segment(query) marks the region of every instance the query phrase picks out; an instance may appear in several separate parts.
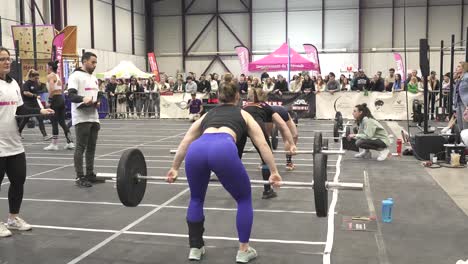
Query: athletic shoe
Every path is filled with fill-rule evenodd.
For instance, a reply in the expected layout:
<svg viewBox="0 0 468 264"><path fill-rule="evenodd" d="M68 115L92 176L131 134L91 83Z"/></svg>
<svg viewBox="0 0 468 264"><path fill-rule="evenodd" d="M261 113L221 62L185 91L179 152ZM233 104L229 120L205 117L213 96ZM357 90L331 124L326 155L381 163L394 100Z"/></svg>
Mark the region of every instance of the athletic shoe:
<svg viewBox="0 0 468 264"><path fill-rule="evenodd" d="M247 263L252 260L256 258L258 256L256 251L254 248L250 247L246 250L248 251L239 251L237 252L236 261L238 263Z"/></svg>
<svg viewBox="0 0 468 264"><path fill-rule="evenodd" d="M359 153L354 155L355 159L356 158L371 159L372 155L370 151L371 150L364 150Z"/></svg>
<svg viewBox="0 0 468 264"><path fill-rule="evenodd" d="M51 140L53 136L50 136L46 135L44 136L43 137L43 141L47 141Z"/></svg>
<svg viewBox="0 0 468 264"><path fill-rule="evenodd" d="M22 219L18 217L14 217L16 218L13 220L8 219L7 228L9 229L23 231L28 231L32 229L32 226Z"/></svg>
<svg viewBox="0 0 468 264"><path fill-rule="evenodd" d="M271 190L265 191L263 192L262 199L269 199L277 197L277 196L276 192L272 189L269 189Z"/></svg>
<svg viewBox="0 0 468 264"><path fill-rule="evenodd" d="M49 151L58 151L59 149L59 147L58 146L54 144L50 144L50 145L44 148L44 150Z"/></svg>
<svg viewBox="0 0 468 264"><path fill-rule="evenodd" d="M73 150L75 147L74 143L72 142L65 144L64 149L67 150Z"/></svg>
<svg viewBox="0 0 468 264"><path fill-rule="evenodd" d="M188 259L192 261L197 261L201 260L202 257L205 253L205 247L200 247L202 248L190 248L189 256Z"/></svg>
<svg viewBox="0 0 468 264"><path fill-rule="evenodd" d="M380 151L379 152L379 156L377 158L378 161L385 161L383 160L387 159L388 156L390 152L388 148L386 148Z"/></svg>
<svg viewBox="0 0 468 264"><path fill-rule="evenodd" d="M295 165L292 163L287 163L286 166L286 170L291 171L295 169Z"/></svg>
<svg viewBox="0 0 468 264"><path fill-rule="evenodd" d="M8 237L12 235L12 232L7 228L5 223L1 222L0 223L0 237Z"/></svg>
<svg viewBox="0 0 468 264"><path fill-rule="evenodd" d="M76 178L75 183L78 187L83 188L87 188L92 187L91 181L90 183L85 177L78 177L80 178Z"/></svg>
<svg viewBox="0 0 468 264"><path fill-rule="evenodd" d="M105 183L105 179L97 179L96 174L92 173L93 174L88 174L86 177L87 180L91 183Z"/></svg>

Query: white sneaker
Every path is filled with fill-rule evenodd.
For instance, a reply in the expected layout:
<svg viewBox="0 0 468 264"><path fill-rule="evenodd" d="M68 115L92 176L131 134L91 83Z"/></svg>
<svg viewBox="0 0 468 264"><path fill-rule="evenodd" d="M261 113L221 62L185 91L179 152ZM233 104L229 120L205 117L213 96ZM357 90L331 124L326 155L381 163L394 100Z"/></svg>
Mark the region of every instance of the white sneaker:
<svg viewBox="0 0 468 264"><path fill-rule="evenodd" d="M377 158L378 161L385 161L383 160L387 159L388 156L390 152L388 148L386 148L380 151L379 152L379 156Z"/></svg>
<svg viewBox="0 0 468 264"><path fill-rule="evenodd" d="M27 231L32 229L32 226L22 219L18 217L17 217L12 221L9 219L8 218L7 228L21 231Z"/></svg>
<svg viewBox="0 0 468 264"><path fill-rule="evenodd" d="M236 261L238 263L247 263L252 260L256 258L258 256L256 251L254 248L250 247L249 247L247 251L239 251L237 252Z"/></svg>
<svg viewBox="0 0 468 264"><path fill-rule="evenodd" d="M67 150L73 150L75 147L74 143L72 142L65 144L64 149Z"/></svg>
<svg viewBox="0 0 468 264"><path fill-rule="evenodd" d="M50 144L50 145L44 148L44 150L49 151L57 151L59 150L58 146L54 144Z"/></svg>
<svg viewBox="0 0 468 264"><path fill-rule="evenodd" d="M205 247L201 247L200 249L196 248L190 248L189 256L188 259L191 260L199 261L205 253Z"/></svg>
<svg viewBox="0 0 468 264"><path fill-rule="evenodd" d="M372 155L370 151L371 150L365 149L367 150L363 150L359 153L354 155L355 159L356 158L371 159Z"/></svg>
<svg viewBox="0 0 468 264"><path fill-rule="evenodd" d="M6 227L5 223L1 222L0 223L0 237L8 237L12 235L12 232Z"/></svg>

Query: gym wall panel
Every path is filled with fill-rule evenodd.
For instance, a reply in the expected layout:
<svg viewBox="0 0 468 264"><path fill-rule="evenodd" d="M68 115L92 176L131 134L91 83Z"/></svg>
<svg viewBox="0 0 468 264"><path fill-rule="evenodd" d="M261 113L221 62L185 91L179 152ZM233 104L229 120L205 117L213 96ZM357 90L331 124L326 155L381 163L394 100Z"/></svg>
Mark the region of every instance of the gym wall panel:
<svg viewBox="0 0 468 264"><path fill-rule="evenodd" d="M212 12L216 12L216 0L196 0L190 8L188 12L189 13L201 13ZM185 0L185 6L188 7L188 6L192 0ZM175 0L179 2L181 1L179 0Z"/></svg>
<svg viewBox="0 0 468 264"><path fill-rule="evenodd" d="M90 38L91 40L90 29L90 5L89 7L90 2L87 0L80 1L72 0L67 0L68 8L68 25L76 25L78 33L78 47L85 47L89 48L91 45Z"/></svg>
<svg viewBox="0 0 468 264"><path fill-rule="evenodd" d="M398 7L402 7L405 5L405 1L407 7L425 7L426 5L426 1L428 0L395 0L395 6ZM444 1L446 0L442 0ZM442 2L441 0L440 2Z"/></svg>
<svg viewBox="0 0 468 264"><path fill-rule="evenodd" d="M135 48L135 54L138 55L145 55L145 19L143 15L135 14L134 16L134 20Z"/></svg>
<svg viewBox="0 0 468 264"><path fill-rule="evenodd" d="M362 0L362 8L391 8L392 6L392 1L373 0Z"/></svg>
<svg viewBox="0 0 468 264"><path fill-rule="evenodd" d="M174 0L170 1L159 1L154 3L153 6L153 15L157 16L172 15L180 15L182 14L181 9L181 1L179 0Z"/></svg>
<svg viewBox="0 0 468 264"><path fill-rule="evenodd" d="M460 5L462 4L462 0L443 0L445 1L437 0L429 0L429 4L432 6L439 6L456 5Z"/></svg>
<svg viewBox="0 0 468 264"><path fill-rule="evenodd" d="M236 11L248 11L248 8L246 8L239 0L220 0L219 3L219 10L223 12ZM254 0L244 0L244 4L245 3L247 7L249 6L250 1L256 1Z"/></svg>
<svg viewBox="0 0 468 264"><path fill-rule="evenodd" d="M116 32L117 52L122 53L127 53L131 54L132 51L131 47L131 17L130 12L119 8L116 8Z"/></svg>
<svg viewBox="0 0 468 264"><path fill-rule="evenodd" d="M351 9L356 8L356 10L359 6L359 0L349 0L345 1L341 0L325 0L325 9Z"/></svg>
<svg viewBox="0 0 468 264"><path fill-rule="evenodd" d="M181 56L178 56L174 57L157 57L158 64L160 72L164 72L165 73L169 76L176 77L176 72L182 70L182 58ZM197 71L197 75L199 75L201 71Z"/></svg>
<svg viewBox="0 0 468 264"><path fill-rule="evenodd" d="M279 47L282 43L286 42L285 29L286 29L285 16L285 12L281 13L254 13L252 21L253 21L253 50L256 51L260 50L263 51L267 50L272 51Z"/></svg>
<svg viewBox="0 0 468 264"><path fill-rule="evenodd" d="M349 51L350 50L357 50L358 46L358 9L352 9L348 10L325 10L325 48L328 49L345 48Z"/></svg>
<svg viewBox="0 0 468 264"><path fill-rule="evenodd" d="M291 45L294 47L298 44L301 48L299 49L303 51L302 44L308 43L313 44L318 48L320 48L322 44L322 29L321 25L322 21L322 11L296 11L294 12L288 12L288 33Z"/></svg>
<svg viewBox="0 0 468 264"><path fill-rule="evenodd" d="M198 40L194 45L190 51L191 52L212 52L216 51L216 33L217 35L216 26L216 18L211 21L211 22ZM201 31L210 20L213 15L191 15L186 17L186 44L187 50L194 41Z"/></svg>
<svg viewBox="0 0 468 264"><path fill-rule="evenodd" d="M406 29L407 47L419 47L419 39L425 38L426 28L426 7L407 7L406 10ZM404 8L395 8L395 47L404 47Z"/></svg>
<svg viewBox="0 0 468 264"><path fill-rule="evenodd" d="M456 34L456 38L460 39L460 30L456 28L460 28L461 15L461 11L459 6L435 6L429 8L429 45L433 46L440 47L440 42L442 39L446 43L450 43L451 39L451 34Z"/></svg>
<svg viewBox="0 0 468 264"><path fill-rule="evenodd" d="M321 11L322 7L322 0L288 0L288 11Z"/></svg>
<svg viewBox="0 0 468 264"><path fill-rule="evenodd" d="M145 9L144 4L144 0L134 0L134 8L135 12L140 14L143 15L144 15Z"/></svg>
<svg viewBox="0 0 468 264"><path fill-rule="evenodd" d="M112 51L112 40L113 36L112 27L112 9L111 5L103 1L95 0L94 3L94 15L95 13L94 19L95 33L94 31L95 37L95 48L101 50L105 50Z"/></svg>
<svg viewBox="0 0 468 264"><path fill-rule="evenodd" d="M117 8L121 8L127 10L127 11L131 9L131 4L130 0L117 0L115 1L116 7Z"/></svg>
<svg viewBox="0 0 468 264"><path fill-rule="evenodd" d="M187 72L191 71L196 73L198 79L203 72L213 59L211 58L191 58L186 60L187 66ZM223 56L223 61L225 65L229 68L231 72L237 75L240 74L240 67L239 62L237 56ZM207 74L216 73L220 76L224 74L226 71L222 65L219 61L215 61L209 69L208 68Z"/></svg>
<svg viewBox="0 0 468 264"><path fill-rule="evenodd" d="M154 33L155 41L155 46L154 50L157 54L166 53L171 53L182 52L182 35L181 16L174 16L172 17L156 17L154 20L154 25L155 35Z"/></svg>
<svg viewBox="0 0 468 264"><path fill-rule="evenodd" d="M249 14L225 14L221 16L222 18L230 28L243 43L247 46L249 45ZM224 25L220 20L220 51L226 51L235 52L234 49L235 46L240 44L235 37L231 34L227 28L226 29Z"/></svg>
<svg viewBox="0 0 468 264"><path fill-rule="evenodd" d="M254 13L259 12L274 12L285 11L285 1L283 0L254 0L252 5ZM276 14L272 14L270 15L274 15Z"/></svg>
<svg viewBox="0 0 468 264"><path fill-rule="evenodd" d="M362 28L362 46L364 50L369 50L373 48L392 48L392 8L373 8L371 9L365 9L361 10L362 14L363 23Z"/></svg>

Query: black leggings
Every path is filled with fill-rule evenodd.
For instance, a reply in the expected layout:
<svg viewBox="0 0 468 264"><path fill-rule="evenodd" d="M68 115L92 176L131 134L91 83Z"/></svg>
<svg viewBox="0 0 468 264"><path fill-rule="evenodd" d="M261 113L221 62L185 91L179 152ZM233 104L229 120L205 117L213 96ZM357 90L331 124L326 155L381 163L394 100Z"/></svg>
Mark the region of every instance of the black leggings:
<svg viewBox="0 0 468 264"><path fill-rule="evenodd" d="M70 135L70 131L65 121L65 103L62 95L54 95L52 98L51 103L51 107L55 112L55 114L51 117L52 129L52 135L54 136L58 136L59 132L59 130L58 126L60 125L62 128L66 137L68 143L72 142Z"/></svg>
<svg viewBox="0 0 468 264"><path fill-rule="evenodd" d="M26 180L26 159L24 151L23 153L17 155L5 157L0 157L0 185L3 180L5 173L6 173L10 182L10 185L8 193L8 197L10 214L17 214L19 213L23 197L25 178Z"/></svg>
<svg viewBox="0 0 468 264"><path fill-rule="evenodd" d="M359 139L357 140L356 141L356 145L358 148L365 149L379 150L382 149L387 148L386 144L381 140L379 139L374 140L368 139Z"/></svg>
<svg viewBox="0 0 468 264"><path fill-rule="evenodd" d="M39 124L39 128L43 136L47 136L47 135L44 124L42 116L37 116L34 118L36 118ZM24 117L26 118L22 118L21 122L19 124L19 128L18 126L19 133L22 133L23 130L26 125L29 121L31 117ZM37 108L37 106L33 107L36 108Z"/></svg>

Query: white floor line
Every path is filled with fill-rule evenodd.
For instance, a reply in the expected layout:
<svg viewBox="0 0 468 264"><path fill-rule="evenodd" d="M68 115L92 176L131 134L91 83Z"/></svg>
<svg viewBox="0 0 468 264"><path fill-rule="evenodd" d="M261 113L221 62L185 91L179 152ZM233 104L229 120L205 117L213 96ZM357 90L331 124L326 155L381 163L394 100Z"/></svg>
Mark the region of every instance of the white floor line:
<svg viewBox="0 0 468 264"><path fill-rule="evenodd" d="M381 264L390 264L386 250L381 227L379 220L376 221L377 225L377 231L375 234L375 238L378 250L378 254L379 262ZM366 170L364 170L364 190L365 192L368 205L370 214L372 216L376 216L376 211L373 202L372 195L370 187L370 183L368 174Z"/></svg>
<svg viewBox="0 0 468 264"><path fill-rule="evenodd" d="M180 192L176 195L171 198L161 205L161 207L158 207L152 210L136 220L106 239L90 249L74 259L67 263L70 264L74 264L79 262L109 243L113 240L143 221L160 210L165 206L169 204L177 199L189 191L189 188L186 188L186 189Z"/></svg>
<svg viewBox="0 0 468 264"><path fill-rule="evenodd" d="M329 214L328 217L327 234L327 238L324 252L323 257L323 264L330 264L331 258L331 254L333 246L335 226L334 222L335 214ZM336 206L338 198L339 190L334 188L332 196L332 201L329 208L329 212L336 212ZM343 156L339 155L336 163L336 167L335 176L332 182L338 182L341 171L341 161ZM342 142L340 142L340 150L343 150Z"/></svg>
<svg viewBox="0 0 468 264"><path fill-rule="evenodd" d="M184 234L167 233L149 232L128 231L100 229L83 228L69 227L58 226L36 225L32 225L33 228L44 229L64 230L71 231L77 231L99 233L113 233L113 236L125 234L132 235L156 236L165 237L184 238L188 238L188 235ZM303 245L319 245L317 246L325 245L325 242L313 241L287 240L269 239L250 238L250 242L265 243L290 244ZM211 236L204 236L203 238L207 240L239 241L237 237ZM74 262L72 261L68 263L77 263L84 258Z"/></svg>
<svg viewBox="0 0 468 264"><path fill-rule="evenodd" d="M56 203L73 204L101 205L118 206L124 206L120 203L114 202L101 202L81 201L71 200L49 199L43 199L23 198L23 201L36 202ZM254 209L254 212L261 213L275 213L298 214L316 214L316 211L285 210L260 209ZM164 206L157 204L148 204L142 203L137 206L140 207L151 207L153 208L158 207L162 207L166 209L180 209L185 210L189 207L185 206ZM208 207L204 207L204 210L211 211L237 211L237 208L228 208ZM0 200L8 200L8 197L0 197Z"/></svg>
<svg viewBox="0 0 468 264"><path fill-rule="evenodd" d="M74 179L64 178L32 178L28 180L41 181L75 181ZM303 187L287 186L283 186L279 189L284 189L305 190L312 190L312 187ZM148 185L168 185L168 183L164 182L158 182L150 181L152 182L147 182ZM185 182L176 182L171 184L172 185L185 186L189 185ZM222 187L224 188L221 184L211 183L208 185L211 187ZM263 185L253 185L250 187L255 188L264 188ZM106 182L112 183L116 182L112 180L107 180Z"/></svg>

